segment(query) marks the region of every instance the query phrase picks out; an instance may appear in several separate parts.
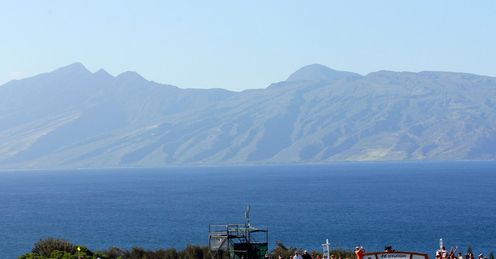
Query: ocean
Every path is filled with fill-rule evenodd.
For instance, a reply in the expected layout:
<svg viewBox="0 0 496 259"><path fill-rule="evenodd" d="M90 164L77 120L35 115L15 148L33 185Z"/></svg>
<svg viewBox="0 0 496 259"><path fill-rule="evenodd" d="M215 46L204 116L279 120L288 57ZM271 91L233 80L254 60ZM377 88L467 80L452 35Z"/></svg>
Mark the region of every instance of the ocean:
<svg viewBox="0 0 496 259"><path fill-rule="evenodd" d="M496 251L496 162L413 162L409 163L346 163L326 165L307 165L204 167L153 169L75 170L37 171L0 171L0 258L13 258L30 251L34 243L40 239L50 237L66 239L76 244L85 245L94 250L115 246L123 248L138 246L151 249L171 247L182 248L189 244L207 245L209 224L244 223L244 212L247 205L251 207L251 225L269 228L269 245L273 248L277 240L287 246L321 250L321 244L328 238L332 248L352 249L357 245L363 245L367 251L382 251L385 245L391 245L397 250L426 252L432 255L438 247L439 238L443 238L447 247L458 246L464 251L471 245L475 253Z"/></svg>

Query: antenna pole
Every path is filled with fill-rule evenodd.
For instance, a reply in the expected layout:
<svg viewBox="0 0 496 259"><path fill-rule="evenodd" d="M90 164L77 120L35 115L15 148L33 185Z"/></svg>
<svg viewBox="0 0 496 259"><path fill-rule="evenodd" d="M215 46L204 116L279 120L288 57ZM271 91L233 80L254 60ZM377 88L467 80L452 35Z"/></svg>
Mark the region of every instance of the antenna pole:
<svg viewBox="0 0 496 259"><path fill-rule="evenodd" d="M323 245L322 243L323 251L323 259L329 259L330 248L330 244L327 238L326 241Z"/></svg>
<svg viewBox="0 0 496 259"><path fill-rule="evenodd" d="M250 220L250 206L249 204L246 208L245 213L245 224L247 228L248 226L248 229L251 225Z"/></svg>

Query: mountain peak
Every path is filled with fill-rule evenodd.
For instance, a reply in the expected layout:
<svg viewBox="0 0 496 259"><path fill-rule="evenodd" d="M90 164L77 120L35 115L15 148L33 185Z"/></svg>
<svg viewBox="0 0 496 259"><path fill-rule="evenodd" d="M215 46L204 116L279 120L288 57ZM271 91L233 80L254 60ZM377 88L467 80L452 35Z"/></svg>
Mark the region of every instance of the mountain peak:
<svg viewBox="0 0 496 259"><path fill-rule="evenodd" d="M114 77L113 76L109 74L106 70L102 69L100 69L93 74L96 76L110 78Z"/></svg>
<svg viewBox="0 0 496 259"><path fill-rule="evenodd" d="M76 62L71 64L60 68L54 71L58 72L71 73L76 73L80 74L85 73L91 73L83 64L79 62Z"/></svg>
<svg viewBox="0 0 496 259"><path fill-rule="evenodd" d="M127 71L118 75L117 78L123 80L142 80L147 81L146 79L141 76L141 75L134 71Z"/></svg>
<svg viewBox="0 0 496 259"><path fill-rule="evenodd" d="M346 78L361 77L361 75L355 73L343 71L339 71L335 70L323 65L319 64L313 64L302 67L298 70L290 75L286 81L327 81Z"/></svg>

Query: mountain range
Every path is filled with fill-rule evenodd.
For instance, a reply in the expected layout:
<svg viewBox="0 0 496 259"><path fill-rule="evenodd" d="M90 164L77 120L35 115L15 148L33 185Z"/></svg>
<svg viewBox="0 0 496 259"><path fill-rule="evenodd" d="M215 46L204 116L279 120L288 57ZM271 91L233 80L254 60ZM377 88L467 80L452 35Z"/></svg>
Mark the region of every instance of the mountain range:
<svg viewBox="0 0 496 259"><path fill-rule="evenodd" d="M335 70L316 64L306 66L291 74L287 80L272 84L266 88L236 92L220 89L184 89L147 80L135 72L125 72L115 77L103 70L92 73L79 62L50 72L19 80L14 80L0 86L0 169L159 167L174 165L225 165L248 164L315 163L344 161L471 160L494 160L496 156L496 78L464 73L442 72L403 72L379 71L365 75Z"/></svg>

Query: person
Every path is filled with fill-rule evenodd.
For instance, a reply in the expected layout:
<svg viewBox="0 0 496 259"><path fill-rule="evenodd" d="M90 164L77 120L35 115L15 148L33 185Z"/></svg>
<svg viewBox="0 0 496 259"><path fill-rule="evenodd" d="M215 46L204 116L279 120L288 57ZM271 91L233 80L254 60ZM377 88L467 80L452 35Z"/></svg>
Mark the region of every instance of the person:
<svg viewBox="0 0 496 259"><path fill-rule="evenodd" d="M450 249L449 254L448 258L449 257L451 259L457 259L457 256L455 254L458 249L458 246L454 246L456 247Z"/></svg>
<svg viewBox="0 0 496 259"><path fill-rule="evenodd" d="M365 252L363 248L364 247L358 246L357 247L356 245L355 250L356 259L362 259Z"/></svg>
<svg viewBox="0 0 496 259"><path fill-rule="evenodd" d="M292 259L302 259L302 257L297 250L296 252L295 250L295 254Z"/></svg>
<svg viewBox="0 0 496 259"><path fill-rule="evenodd" d="M457 258L458 259L464 259L464 258L461 252L459 252Z"/></svg>
<svg viewBox="0 0 496 259"><path fill-rule="evenodd" d="M304 252L302 256L302 259L313 259L311 255L306 251L308 250L304 250Z"/></svg>
<svg viewBox="0 0 496 259"><path fill-rule="evenodd" d="M446 259L448 258L448 254L444 246L443 246L438 250L436 252L436 258Z"/></svg>

